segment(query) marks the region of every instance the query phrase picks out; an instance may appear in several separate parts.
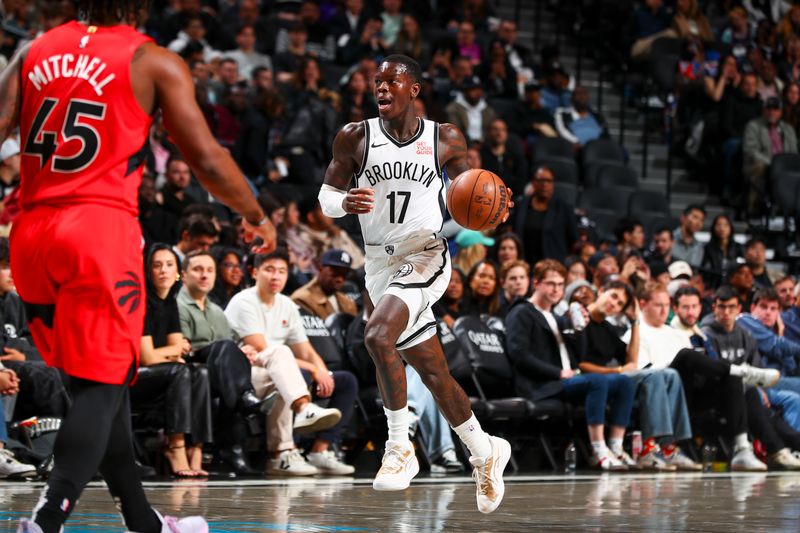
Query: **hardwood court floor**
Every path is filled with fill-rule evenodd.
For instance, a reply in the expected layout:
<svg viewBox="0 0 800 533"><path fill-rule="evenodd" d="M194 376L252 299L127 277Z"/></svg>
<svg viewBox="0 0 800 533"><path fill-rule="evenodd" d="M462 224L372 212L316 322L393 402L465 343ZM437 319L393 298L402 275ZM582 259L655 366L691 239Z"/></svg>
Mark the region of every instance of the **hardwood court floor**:
<svg viewBox="0 0 800 533"><path fill-rule="evenodd" d="M209 520L212 532L421 532L482 532L493 533L546 531L641 532L664 531L720 532L800 532L800 474L651 474L547 476L507 476L506 496L502 506L493 515L480 515L475 506L474 486L467 477L417 479L409 490L399 493L374 493L367 479L307 480L275 481L271 480L147 483L148 498L161 511L170 514L204 514ZM104 487L95 483L84 493L66 533L115 533L125 531ZM0 532L13 532L19 516L27 516L39 496L40 483L0 483Z"/></svg>

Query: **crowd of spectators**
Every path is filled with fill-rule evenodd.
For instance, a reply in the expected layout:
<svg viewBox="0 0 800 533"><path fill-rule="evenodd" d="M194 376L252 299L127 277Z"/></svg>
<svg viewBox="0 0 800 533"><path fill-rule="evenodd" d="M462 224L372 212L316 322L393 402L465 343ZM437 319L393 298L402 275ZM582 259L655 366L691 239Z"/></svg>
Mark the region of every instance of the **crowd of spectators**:
<svg viewBox="0 0 800 533"><path fill-rule="evenodd" d="M674 74L679 148L695 165L698 174L725 203L756 217L764 213L768 196L767 172L774 155L798 152L797 139L799 126L800 78L800 7L790 2L699 2L695 0L644 0L636 7L630 19L628 35L632 60L639 62L662 59L664 47L653 47L656 41L673 39L676 45L668 45L669 55L678 54L677 70ZM662 64L671 64L672 56Z"/></svg>
<svg viewBox="0 0 800 533"><path fill-rule="evenodd" d="M609 135L604 117L590 107L587 89L574 85L552 46L542 48L540 63L517 39L516 23L496 18L487 0L436 3L392 0L367 5L362 0L277 2L181 0L155 4L140 29L184 58L196 84L196 98L215 137L232 152L278 232L279 250L269 255L252 255L242 220L202 189L157 116L145 152L139 216L146 246L147 314L139 379L132 391L135 415L143 419L155 404L163 406L164 454L171 472L178 477L208 476L203 458L211 449L238 474L258 474L252 462L258 456L269 475L350 474L353 470L340 453L354 426L367 424L355 400L376 387L364 348L363 241L353 216L332 220L323 214L315 198L330 156L332 139L344 123L378 116L370 85L380 59L389 53L406 53L421 61L425 75L421 96L415 103L418 116L457 124L470 142L469 164L497 172L517 195L515 211L492 235L461 229L450 240L455 266L446 293L434 308L442 337L465 316L506 323L502 351L514 370L513 393L531 400L555 399L584 406L592 464L602 469L698 469L687 445L695 437L728 439L733 467L739 469L800 468L800 388L795 384L800 354L800 284L767 266L764 242L757 237L738 244L730 216L719 216L707 227L703 206L687 206L676 229L667 225L651 228L621 212L613 240L600 239L555 192L560 179L556 167L530 165L529 153L543 137L562 137L578 155L587 142ZM693 1L679 0L673 11L652 0L633 14L639 26L635 53L647 55L647 37L670 31L694 44L714 39L715 33L747 51L717 62L723 75L697 75L706 103L685 116L725 115L731 128L722 149L734 158L741 135L745 161L756 160L750 147L766 137L767 152L775 154L775 119L790 108L773 90L794 63L776 69L779 77L738 72L752 61L746 29L732 9L730 28L706 21ZM5 327L0 383L8 422L31 416L64 416L69 385L39 360L9 273L7 241L0 239L0 304ZM462 470L449 429L415 371L407 369L409 405L435 469L451 472ZM71 18L68 3L6 2L6 22L32 35ZM19 144L9 139L0 150L4 216L16 208L14 188L19 178ZM348 362L342 364L311 341L341 314L352 318L343 342ZM35 470L4 450L6 424L0 419L0 471L17 476L33 475ZM777 25L786 45L753 30L752 38L774 44L774 60L792 60L793 25ZM627 432L638 427L645 435L644 452L634 460L622 445ZM727 424L701 434L693 415L710 409ZM263 419L267 434L256 457L247 441L255 420ZM8 37L1 48L8 56L22 39ZM706 228L712 237L706 243L698 237ZM700 73L712 68L707 53Z"/></svg>

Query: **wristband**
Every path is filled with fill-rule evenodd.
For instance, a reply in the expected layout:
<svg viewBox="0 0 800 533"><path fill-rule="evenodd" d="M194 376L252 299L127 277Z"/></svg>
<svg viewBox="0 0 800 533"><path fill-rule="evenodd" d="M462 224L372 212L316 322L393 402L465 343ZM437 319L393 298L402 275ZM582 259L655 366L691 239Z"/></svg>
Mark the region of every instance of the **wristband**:
<svg viewBox="0 0 800 533"><path fill-rule="evenodd" d="M270 220L268 216L264 215L258 222L254 223L247 221L251 226L256 227L261 227L268 223Z"/></svg>
<svg viewBox="0 0 800 533"><path fill-rule="evenodd" d="M340 190L326 184L323 184L320 190L318 197L323 214L332 218L339 218L343 217L347 214L343 206L343 202L346 197L346 192Z"/></svg>

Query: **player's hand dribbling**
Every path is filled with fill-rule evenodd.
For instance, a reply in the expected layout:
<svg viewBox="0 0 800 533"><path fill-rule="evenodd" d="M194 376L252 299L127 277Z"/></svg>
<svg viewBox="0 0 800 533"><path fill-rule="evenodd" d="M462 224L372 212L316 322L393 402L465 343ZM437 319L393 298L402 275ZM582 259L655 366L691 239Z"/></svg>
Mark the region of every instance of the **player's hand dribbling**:
<svg viewBox="0 0 800 533"><path fill-rule="evenodd" d="M500 223L504 223L508 220L511 211L515 205L512 199L513 195L512 190L506 186L508 200L507 207L506 211Z"/></svg>
<svg viewBox="0 0 800 533"><path fill-rule="evenodd" d="M245 230L245 241L249 243L253 241L254 237L260 237L263 242L260 246L256 247L252 251L253 253L262 254L270 253L276 248L277 238L276 229L269 219L259 226L255 226L244 220L243 222Z"/></svg>
<svg viewBox="0 0 800 533"><path fill-rule="evenodd" d="M370 188L354 188L349 190L343 202L342 206L346 213L351 214L367 214L371 212L374 206L374 189Z"/></svg>

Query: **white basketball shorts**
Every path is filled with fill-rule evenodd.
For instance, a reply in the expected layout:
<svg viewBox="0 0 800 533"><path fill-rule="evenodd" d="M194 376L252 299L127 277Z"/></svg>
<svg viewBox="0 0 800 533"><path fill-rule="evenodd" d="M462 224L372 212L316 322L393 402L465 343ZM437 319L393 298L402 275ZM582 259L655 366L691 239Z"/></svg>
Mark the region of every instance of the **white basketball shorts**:
<svg viewBox="0 0 800 533"><path fill-rule="evenodd" d="M403 350L419 344L436 334L436 322L431 308L444 293L449 283L451 272L451 264L446 239L429 234L424 237L419 237L396 244L376 245L366 245L365 283L371 300L376 307L383 295L393 295L401 299L408 307L409 317L406 327L400 336L396 345L398 350Z"/></svg>

